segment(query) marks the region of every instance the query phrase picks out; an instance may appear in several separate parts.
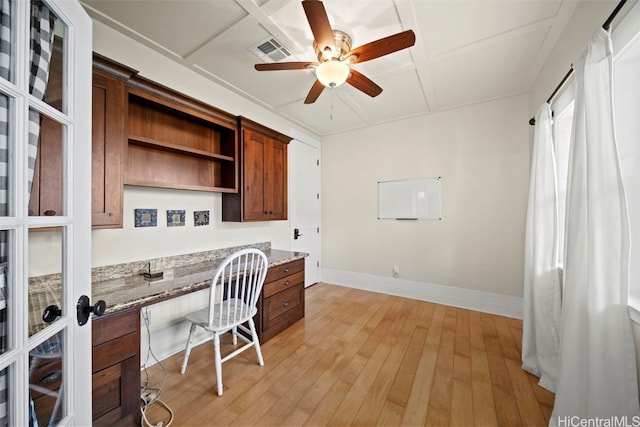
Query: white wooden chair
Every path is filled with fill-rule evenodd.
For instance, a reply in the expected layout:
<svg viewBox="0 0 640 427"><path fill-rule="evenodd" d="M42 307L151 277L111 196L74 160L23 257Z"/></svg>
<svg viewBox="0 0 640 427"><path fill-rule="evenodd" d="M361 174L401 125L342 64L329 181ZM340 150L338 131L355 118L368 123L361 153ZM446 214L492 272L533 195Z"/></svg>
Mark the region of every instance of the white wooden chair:
<svg viewBox="0 0 640 427"><path fill-rule="evenodd" d="M257 302L263 286L268 266L268 262L264 253L257 249L245 249L236 252L225 259L215 272L210 288L209 301L209 307L191 313L186 316L191 325L181 369L181 374L185 372L193 342L193 336L198 326L213 333L214 354L218 396L222 396L223 392L221 364L251 347L255 348L260 367L264 364L259 342L253 318L257 312ZM237 345L238 335L246 344L221 358L220 345L220 335L230 331L233 335L233 345ZM250 339L242 333L238 333L237 328L249 335ZM245 322L249 325L249 330L244 326Z"/></svg>

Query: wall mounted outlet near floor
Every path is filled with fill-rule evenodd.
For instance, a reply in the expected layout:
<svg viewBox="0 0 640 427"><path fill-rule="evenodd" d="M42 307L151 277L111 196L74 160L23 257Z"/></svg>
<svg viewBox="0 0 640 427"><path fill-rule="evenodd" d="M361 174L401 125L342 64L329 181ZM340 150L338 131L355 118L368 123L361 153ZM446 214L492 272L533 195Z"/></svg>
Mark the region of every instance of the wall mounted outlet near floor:
<svg viewBox="0 0 640 427"><path fill-rule="evenodd" d="M399 277L400 271L399 267L398 265L394 265L393 268L393 277Z"/></svg>

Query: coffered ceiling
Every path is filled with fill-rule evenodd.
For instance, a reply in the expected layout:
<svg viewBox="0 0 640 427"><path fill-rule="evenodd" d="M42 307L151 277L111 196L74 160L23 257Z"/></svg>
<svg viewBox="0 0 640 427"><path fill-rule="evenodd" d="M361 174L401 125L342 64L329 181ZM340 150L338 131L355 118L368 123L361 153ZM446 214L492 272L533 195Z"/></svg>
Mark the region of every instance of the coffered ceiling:
<svg viewBox="0 0 640 427"><path fill-rule="evenodd" d="M355 47L411 28L416 33L416 44L411 48L351 66L384 88L379 96L372 98L346 84L333 89L325 89L315 103L306 106L303 102L316 78L312 70L258 72L253 65L264 61L251 50L268 39L275 39L291 55L282 61L316 61L312 46L313 37L300 0L81 0L93 18L181 63L216 82L321 136L381 123L528 92L576 6L577 0L326 0L324 5L333 29L349 33Z"/></svg>

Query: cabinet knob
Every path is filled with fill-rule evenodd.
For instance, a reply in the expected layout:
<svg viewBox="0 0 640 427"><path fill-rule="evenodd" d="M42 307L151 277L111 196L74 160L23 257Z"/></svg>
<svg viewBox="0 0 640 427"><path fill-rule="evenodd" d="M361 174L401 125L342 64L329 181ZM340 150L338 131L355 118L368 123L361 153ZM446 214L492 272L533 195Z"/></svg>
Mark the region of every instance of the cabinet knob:
<svg viewBox="0 0 640 427"><path fill-rule="evenodd" d="M56 215L56 211L54 210L46 210L45 212L44 210L44 215L47 216L54 216Z"/></svg>
<svg viewBox="0 0 640 427"><path fill-rule="evenodd" d="M284 270L285 273L288 273L289 271L289 267L285 267Z"/></svg>
<svg viewBox="0 0 640 427"><path fill-rule="evenodd" d="M290 281L288 280L284 282L284 285L287 286L290 284Z"/></svg>
<svg viewBox="0 0 640 427"><path fill-rule="evenodd" d="M282 303L283 308L284 307L287 307L289 305L289 301L286 301Z"/></svg>
<svg viewBox="0 0 640 427"><path fill-rule="evenodd" d="M110 211L108 214L109 217L112 217L113 215L112 211L111 213Z"/></svg>

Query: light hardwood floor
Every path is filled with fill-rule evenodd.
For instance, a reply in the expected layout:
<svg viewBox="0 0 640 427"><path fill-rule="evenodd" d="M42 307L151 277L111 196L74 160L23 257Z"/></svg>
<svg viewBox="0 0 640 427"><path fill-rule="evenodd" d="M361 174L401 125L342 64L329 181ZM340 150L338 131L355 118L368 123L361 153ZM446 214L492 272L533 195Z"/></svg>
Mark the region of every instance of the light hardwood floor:
<svg viewBox="0 0 640 427"><path fill-rule="evenodd" d="M519 320L425 302L320 283L306 289L306 318L262 346L265 367L259 366L253 349L223 364L224 395L217 397L211 340L193 350L185 376L179 374L182 352L161 362L168 373L166 386L160 397L176 413L172 426L345 426L349 425L518 426L547 426L555 396L537 385L537 379L521 370L521 346L522 324ZM168 419L158 405L152 405L146 414L152 420ZM151 384L162 380L162 371L157 364L149 369Z"/></svg>

